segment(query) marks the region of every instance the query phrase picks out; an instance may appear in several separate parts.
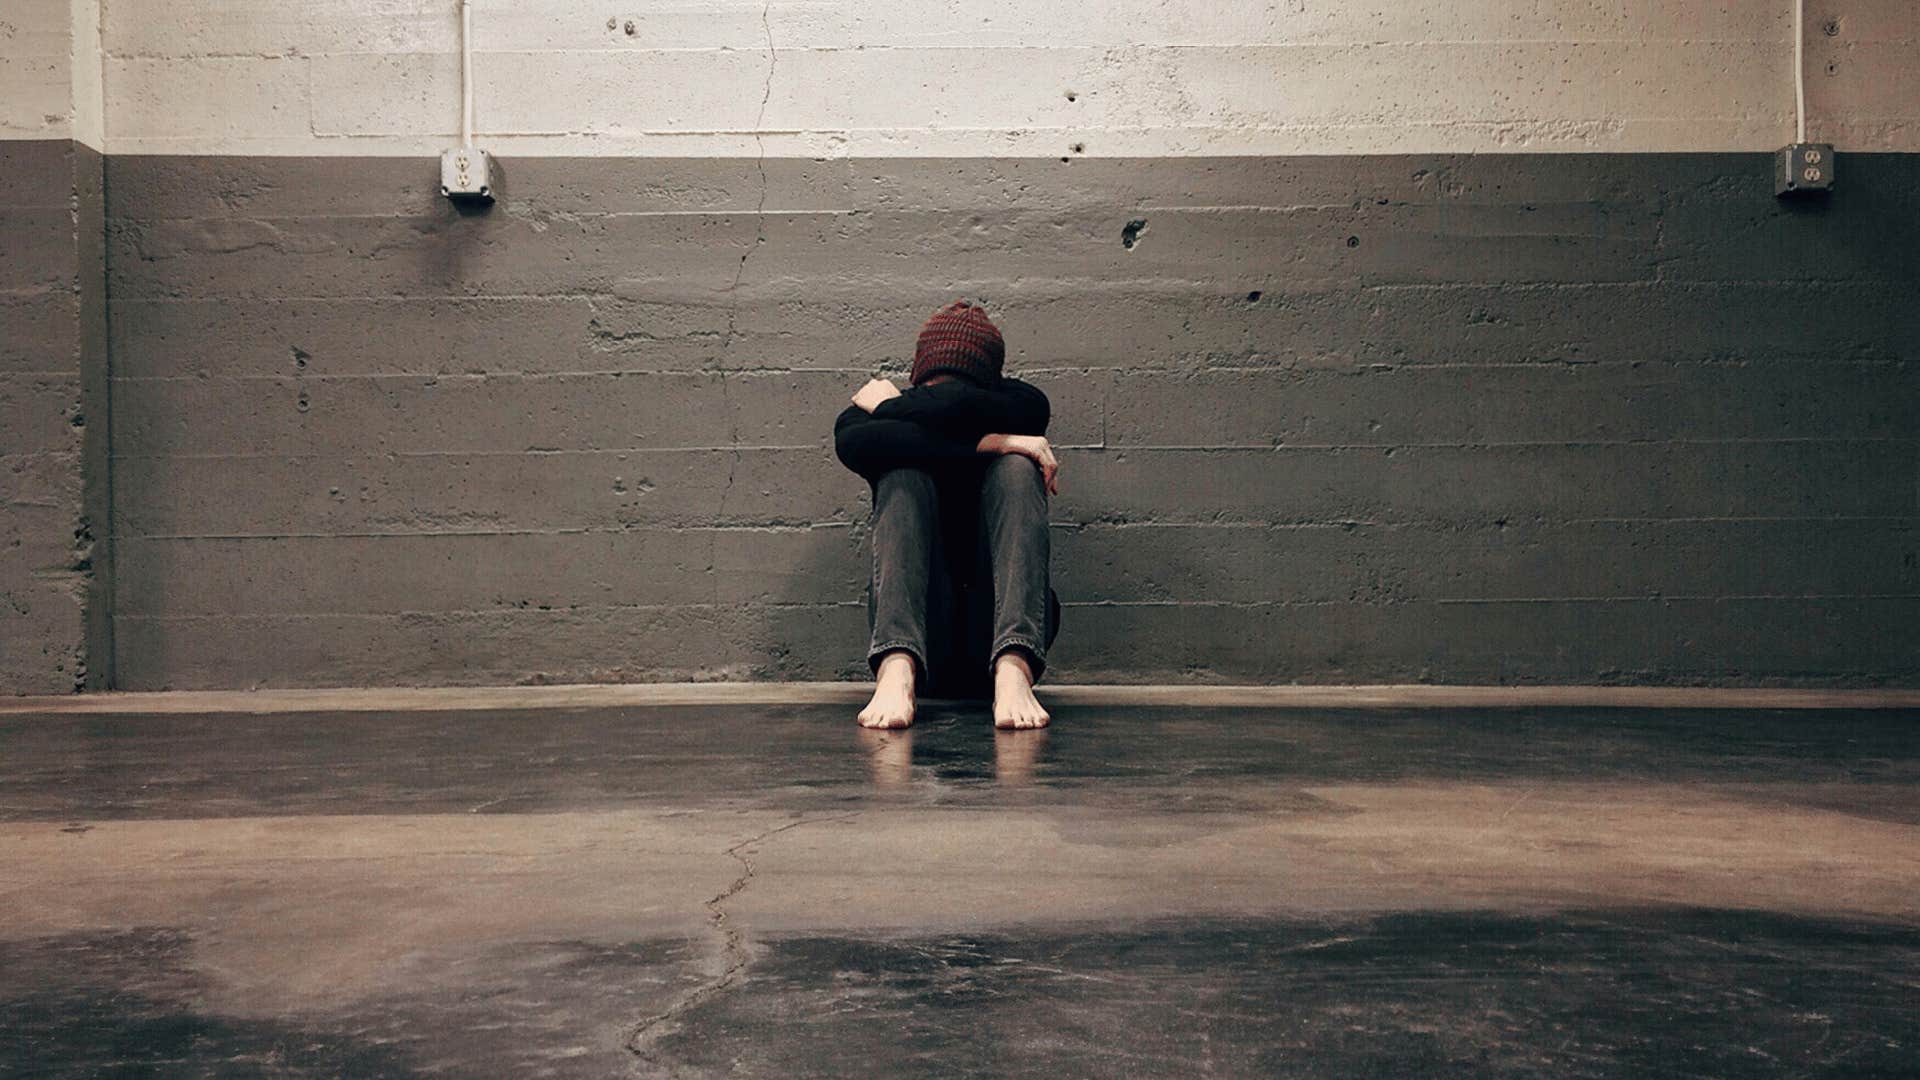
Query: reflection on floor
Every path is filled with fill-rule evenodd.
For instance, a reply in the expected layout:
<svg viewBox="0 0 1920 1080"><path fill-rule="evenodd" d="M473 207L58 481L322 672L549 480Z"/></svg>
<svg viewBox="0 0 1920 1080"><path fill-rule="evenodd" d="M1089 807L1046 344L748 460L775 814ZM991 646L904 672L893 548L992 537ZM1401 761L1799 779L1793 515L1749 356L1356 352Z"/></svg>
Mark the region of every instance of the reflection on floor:
<svg viewBox="0 0 1920 1080"><path fill-rule="evenodd" d="M862 732L840 704L416 713L0 717L0 832L7 853L0 941L0 1074L389 1076L852 1075L1056 1076L1743 1075L1914 1076L1920 1041L1920 716L1902 711L1334 710L1057 706L1052 730L994 734L982 709L936 705L908 732Z"/></svg>

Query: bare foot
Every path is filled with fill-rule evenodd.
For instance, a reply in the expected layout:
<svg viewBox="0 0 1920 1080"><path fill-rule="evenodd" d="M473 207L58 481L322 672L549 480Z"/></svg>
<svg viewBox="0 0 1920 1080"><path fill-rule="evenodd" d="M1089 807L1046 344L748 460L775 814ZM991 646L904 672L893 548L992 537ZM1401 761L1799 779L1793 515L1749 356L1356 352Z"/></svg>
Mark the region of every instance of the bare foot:
<svg viewBox="0 0 1920 1080"><path fill-rule="evenodd" d="M994 669L994 694L992 712L995 727L1002 729L1028 729L1045 727L1050 721L1050 716L1033 695L1031 668L1026 658L1016 650L1010 649L997 656Z"/></svg>
<svg viewBox="0 0 1920 1080"><path fill-rule="evenodd" d="M892 651L883 656L876 674L876 689L870 703L857 714L860 725L869 728L906 728L913 722L915 707L915 669L912 654L902 651Z"/></svg>

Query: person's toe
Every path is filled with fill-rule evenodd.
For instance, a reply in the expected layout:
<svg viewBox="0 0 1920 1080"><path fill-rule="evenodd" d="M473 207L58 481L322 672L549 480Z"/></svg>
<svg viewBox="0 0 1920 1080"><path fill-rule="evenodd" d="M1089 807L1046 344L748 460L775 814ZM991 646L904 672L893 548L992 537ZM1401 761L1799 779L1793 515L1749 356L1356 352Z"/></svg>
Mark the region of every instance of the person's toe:
<svg viewBox="0 0 1920 1080"><path fill-rule="evenodd" d="M994 716L994 723L996 728L1012 730L1021 730L1042 726L1045 722L1045 714L1036 707L1022 703L1017 705L996 708Z"/></svg>

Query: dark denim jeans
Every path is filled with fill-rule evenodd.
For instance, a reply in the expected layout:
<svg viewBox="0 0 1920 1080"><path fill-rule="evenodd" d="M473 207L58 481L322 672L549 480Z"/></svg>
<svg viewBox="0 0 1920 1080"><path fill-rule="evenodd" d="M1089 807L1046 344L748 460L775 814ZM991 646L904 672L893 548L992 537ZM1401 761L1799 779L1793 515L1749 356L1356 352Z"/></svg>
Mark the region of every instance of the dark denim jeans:
<svg viewBox="0 0 1920 1080"><path fill-rule="evenodd" d="M917 692L931 697L990 698L992 661L1009 647L1024 650L1037 681L1046 666L1046 652L1058 633L1061 606L1049 583L1048 499L1038 465L1025 456L1008 454L989 460L973 485L970 477L937 482L929 472L907 467L883 473L874 490L868 664L876 671L881 655L896 648L910 652L917 662ZM949 559L949 551L959 544L971 548L969 560ZM942 520L943 504L955 520Z"/></svg>

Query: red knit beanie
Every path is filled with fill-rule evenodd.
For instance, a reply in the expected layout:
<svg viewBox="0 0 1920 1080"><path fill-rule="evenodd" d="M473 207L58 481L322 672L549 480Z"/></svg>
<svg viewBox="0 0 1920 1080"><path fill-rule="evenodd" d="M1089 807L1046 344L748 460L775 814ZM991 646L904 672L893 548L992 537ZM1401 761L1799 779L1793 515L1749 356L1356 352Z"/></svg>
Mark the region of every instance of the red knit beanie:
<svg viewBox="0 0 1920 1080"><path fill-rule="evenodd" d="M1001 376L1005 351L1001 333L983 309L965 300L958 300L937 312L926 322L919 335L911 373L911 383L917 385L935 372L950 371L969 377L984 386L996 386Z"/></svg>

